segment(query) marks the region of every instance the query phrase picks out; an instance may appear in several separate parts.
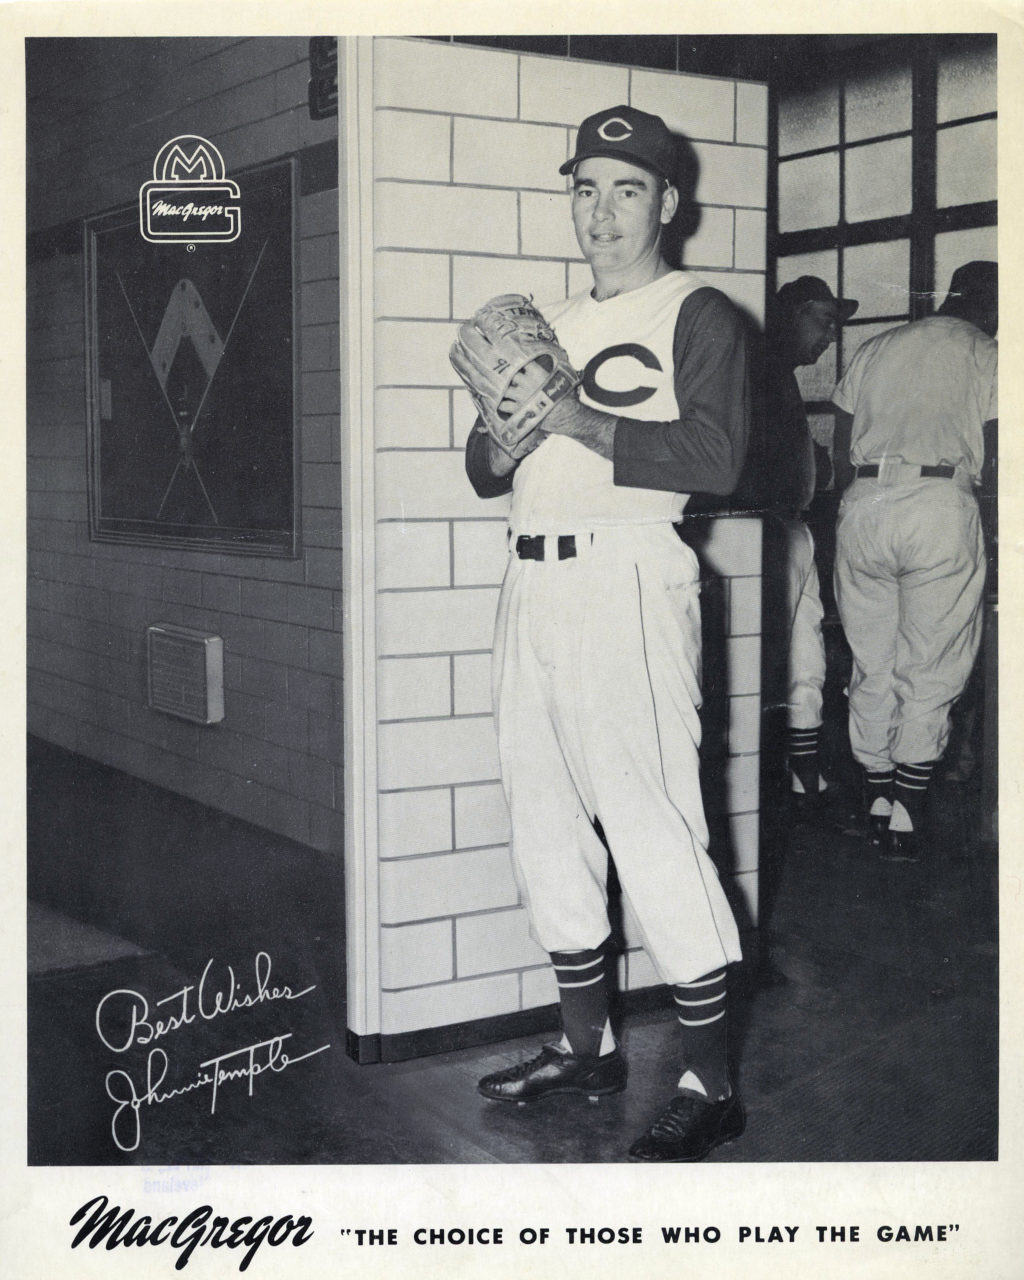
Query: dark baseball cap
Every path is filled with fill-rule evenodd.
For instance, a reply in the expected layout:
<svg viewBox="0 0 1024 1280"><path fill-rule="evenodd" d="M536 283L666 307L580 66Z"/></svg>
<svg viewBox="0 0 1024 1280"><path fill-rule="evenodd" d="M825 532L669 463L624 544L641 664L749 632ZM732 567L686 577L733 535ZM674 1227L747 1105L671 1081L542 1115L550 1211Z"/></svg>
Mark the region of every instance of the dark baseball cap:
<svg viewBox="0 0 1024 1280"><path fill-rule="evenodd" d="M594 157L610 157L638 165L674 184L677 166L675 138L661 117L624 105L619 105L602 110L586 118L579 127L575 155L558 168L561 174L570 174L581 161Z"/></svg>
<svg viewBox="0 0 1024 1280"><path fill-rule="evenodd" d="M815 276L805 275L782 286L777 292L777 303L794 311L808 302L824 302L835 306L838 321L844 321L855 313L859 305L857 300L836 298L825 281Z"/></svg>
<svg viewBox="0 0 1024 1280"><path fill-rule="evenodd" d="M962 265L955 270L950 281L949 295L984 305L993 305L996 301L998 293L998 264L993 261L975 260Z"/></svg>

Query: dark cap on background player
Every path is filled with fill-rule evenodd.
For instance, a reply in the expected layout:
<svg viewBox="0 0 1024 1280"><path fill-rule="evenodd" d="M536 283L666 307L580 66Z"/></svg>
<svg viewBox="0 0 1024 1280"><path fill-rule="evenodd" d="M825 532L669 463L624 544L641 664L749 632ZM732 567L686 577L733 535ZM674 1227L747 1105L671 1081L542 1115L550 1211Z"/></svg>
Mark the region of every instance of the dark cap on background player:
<svg viewBox="0 0 1024 1280"><path fill-rule="evenodd" d="M998 329L998 265L995 261L975 260L959 266L952 275L947 296L939 310L939 314L960 317L973 323L989 336L994 337Z"/></svg>
<svg viewBox="0 0 1024 1280"><path fill-rule="evenodd" d="M856 312L859 304L857 300L840 298L835 297L826 282L818 277L805 275L780 287L777 294L777 303L792 312L809 302L824 303L835 308L836 319L841 322L846 320Z"/></svg>
<svg viewBox="0 0 1024 1280"><path fill-rule="evenodd" d="M610 157L641 166L670 183L675 184L677 164L676 142L673 135L661 117L624 105L604 109L586 118L579 127L574 156L559 167L560 174L570 174L581 161L594 157Z"/></svg>
<svg viewBox="0 0 1024 1280"><path fill-rule="evenodd" d="M836 338L838 329L858 308L858 300L835 297L826 282L818 277L805 275L783 285L776 294L769 330L771 344L777 354L792 367L815 364Z"/></svg>

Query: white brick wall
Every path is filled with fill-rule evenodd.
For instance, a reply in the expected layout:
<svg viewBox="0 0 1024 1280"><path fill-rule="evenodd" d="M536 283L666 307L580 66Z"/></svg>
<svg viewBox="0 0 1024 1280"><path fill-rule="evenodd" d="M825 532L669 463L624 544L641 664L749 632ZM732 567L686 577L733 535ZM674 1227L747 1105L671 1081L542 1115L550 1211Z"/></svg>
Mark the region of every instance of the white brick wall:
<svg viewBox="0 0 1024 1280"><path fill-rule="evenodd" d="M684 262L686 267L698 271L702 268L730 268L733 264L734 242L734 211L730 208L708 206L702 210L700 222L693 236L685 244ZM728 277L724 277L720 281L716 276L715 283L721 286Z"/></svg>
<svg viewBox="0 0 1024 1280"><path fill-rule="evenodd" d="M525 970L521 974L522 1008L528 1009L555 1003L558 998L557 984L550 963L542 967Z"/></svg>
<svg viewBox="0 0 1024 1280"><path fill-rule="evenodd" d="M464 917L456 920L456 965L458 976L463 977L540 965L547 962L547 954L529 935L529 920L524 908Z"/></svg>
<svg viewBox="0 0 1024 1280"><path fill-rule="evenodd" d="M637 70L632 71L632 88L631 105L661 116L672 130L693 139L733 141L735 112L735 85L729 80Z"/></svg>
<svg viewBox="0 0 1024 1280"><path fill-rule="evenodd" d="M378 455L377 478L377 513L379 518L404 520L429 518L452 519L471 517L489 517L496 513L490 504L478 498L467 481L461 449L440 452L383 452ZM447 345L443 355L447 365Z"/></svg>
<svg viewBox="0 0 1024 1280"><path fill-rule="evenodd" d="M454 584L458 586L481 585L500 585L509 557L507 527L503 521L466 521L453 524Z"/></svg>
<svg viewBox="0 0 1024 1280"><path fill-rule="evenodd" d="M447 319L451 313L449 277L449 260L446 254L414 252L385 252L378 253L375 262L375 296L376 314L385 317L402 316L406 317Z"/></svg>
<svg viewBox="0 0 1024 1280"><path fill-rule="evenodd" d="M760 210L738 209L735 216L736 250L735 266L739 269L764 272L765 268L766 242L766 214Z"/></svg>
<svg viewBox="0 0 1024 1280"><path fill-rule="evenodd" d="M389 1034L551 1003L557 996L547 959L530 937L508 856L509 818L500 783L490 705L490 655L497 591L507 558L506 499L477 500L464 474L463 447L475 413L447 360L455 323L496 293L524 291L544 303L591 285L574 237L560 164L570 153L580 118L607 105L627 103L658 112L692 139L701 165L699 230L686 246L685 262L759 316L763 305L766 99L762 86L389 37L375 41L375 301L377 595L381 918L384 923L382 1031ZM731 826L736 868L756 881L760 523L719 521L710 538L707 563L731 582L728 794ZM641 948L622 962L626 982L632 990L659 980Z"/></svg>
<svg viewBox="0 0 1024 1280"><path fill-rule="evenodd" d="M466 252L515 254L517 250L515 217L516 195L511 191L379 181L375 189L375 238L379 245L438 250L458 248Z"/></svg>
<svg viewBox="0 0 1024 1280"><path fill-rule="evenodd" d="M503 187L541 187L561 192L565 190L565 179L558 174L558 168L566 158L567 134L564 127L458 118L454 122L454 181Z"/></svg>
<svg viewBox="0 0 1024 1280"><path fill-rule="evenodd" d="M599 64L523 56L518 59L520 66L520 115L523 120L554 121L575 128L584 117L609 105L628 102L630 72L626 68Z"/></svg>
<svg viewBox="0 0 1024 1280"><path fill-rule="evenodd" d="M382 928L381 933L381 983L384 988L397 988L449 981L454 975L454 957L451 920L438 920L424 923Z"/></svg>
<svg viewBox="0 0 1024 1280"><path fill-rule="evenodd" d="M462 848L507 843L510 837L510 819L502 788L499 783L459 787L454 791L455 847Z"/></svg>
<svg viewBox="0 0 1024 1280"><path fill-rule="evenodd" d="M424 111L434 111L514 119L516 115L517 91L517 60L502 53L461 46L448 46L425 41L389 40L375 41L375 101L379 107L406 107Z"/></svg>
<svg viewBox="0 0 1024 1280"><path fill-rule="evenodd" d="M423 721L412 721L401 724L390 722L381 724L378 739L380 751L380 786L387 789L428 787L447 783L483 781L497 778L499 773L496 738L491 717L470 717Z"/></svg>
<svg viewBox="0 0 1024 1280"><path fill-rule="evenodd" d="M491 656L489 652L482 654L472 654L456 655L453 660L454 676L454 711L456 715L472 714L491 711Z"/></svg>
<svg viewBox="0 0 1024 1280"><path fill-rule="evenodd" d="M513 973L489 977L383 993L381 1001L381 1028L383 1035L395 1034L474 1020L512 1012L520 1008L518 976Z"/></svg>
<svg viewBox="0 0 1024 1280"><path fill-rule="evenodd" d="M510 907L517 903L518 897L507 849L498 848L468 852L404 859L382 863L380 881L382 923L400 923Z"/></svg>
<svg viewBox="0 0 1024 1280"><path fill-rule="evenodd" d="M381 110L376 113L374 125L374 150L376 170L378 177L439 182L448 182L451 178L451 118L446 115Z"/></svg>
<svg viewBox="0 0 1024 1280"><path fill-rule="evenodd" d="M378 831L381 847L392 857L407 856L450 849L452 845L452 802L450 789L440 789L380 794L378 806Z"/></svg>
<svg viewBox="0 0 1024 1280"><path fill-rule="evenodd" d="M449 667L450 659L445 656L425 658L383 658L378 665L378 713L381 720L408 719L446 716L450 711Z"/></svg>
<svg viewBox="0 0 1024 1280"><path fill-rule="evenodd" d="M566 296L565 267L562 262L455 255L452 260L452 314L457 319L466 319L488 298L507 292L517 292L532 296L540 304L562 300Z"/></svg>
<svg viewBox="0 0 1024 1280"><path fill-rule="evenodd" d="M449 393L439 389L407 388L382 388L375 393L375 421L377 445L381 448L447 448L451 434Z"/></svg>
<svg viewBox="0 0 1024 1280"><path fill-rule="evenodd" d="M432 653L490 649L492 643L494 614L498 590L466 589L462 590L381 594L378 605L378 639L380 656L414 653L420 651Z"/></svg>
<svg viewBox="0 0 1024 1280"><path fill-rule="evenodd" d="M377 537L378 588L383 589L450 586L451 582L449 524L441 522L414 522L410 520L379 524Z"/></svg>

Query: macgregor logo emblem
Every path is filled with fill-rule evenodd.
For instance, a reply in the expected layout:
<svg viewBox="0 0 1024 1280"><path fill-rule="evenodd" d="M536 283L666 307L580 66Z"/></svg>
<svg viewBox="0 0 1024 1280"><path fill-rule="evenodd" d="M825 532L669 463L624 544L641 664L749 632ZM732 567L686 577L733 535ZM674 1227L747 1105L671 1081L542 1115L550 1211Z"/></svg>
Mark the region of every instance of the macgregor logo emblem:
<svg viewBox="0 0 1024 1280"><path fill-rule="evenodd" d="M224 243L236 240L241 230L240 192L237 183L225 177L224 161L218 149L206 139L196 135L179 135L163 145L153 162L153 179L141 185L139 198L141 235L148 241L155 243Z"/></svg>

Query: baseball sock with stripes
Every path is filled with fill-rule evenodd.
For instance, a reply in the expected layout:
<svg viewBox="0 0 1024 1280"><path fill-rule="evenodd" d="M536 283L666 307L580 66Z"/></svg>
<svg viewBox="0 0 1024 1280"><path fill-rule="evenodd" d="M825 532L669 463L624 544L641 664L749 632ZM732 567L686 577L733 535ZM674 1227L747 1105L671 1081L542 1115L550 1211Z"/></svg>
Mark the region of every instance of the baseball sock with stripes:
<svg viewBox="0 0 1024 1280"><path fill-rule="evenodd" d="M800 784L800 788L793 786L794 790L800 789L807 794L816 794L819 790L819 741L820 725L812 728L789 728L787 741L789 765L791 773Z"/></svg>
<svg viewBox="0 0 1024 1280"><path fill-rule="evenodd" d="M572 1053L578 1055L595 1055L613 1050L615 1046L609 1023L610 988L608 969L609 938L598 949L550 953L558 987L564 1041Z"/></svg>
<svg viewBox="0 0 1024 1280"><path fill-rule="evenodd" d="M728 1068L726 992L726 971L724 967L692 982L673 985L673 999L682 1034L683 1073L678 1082L678 1090L704 1096L711 1102L727 1098L731 1092Z"/></svg>
<svg viewBox="0 0 1024 1280"><path fill-rule="evenodd" d="M892 830L905 831L919 828L923 821L928 786L936 761L921 763L899 763L896 767L893 794L893 817L890 825Z"/></svg>
<svg viewBox="0 0 1024 1280"><path fill-rule="evenodd" d="M864 796L867 809L870 814L886 816L892 813L895 766L879 771L864 770Z"/></svg>

